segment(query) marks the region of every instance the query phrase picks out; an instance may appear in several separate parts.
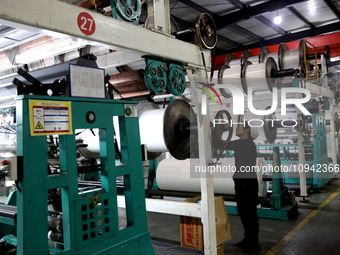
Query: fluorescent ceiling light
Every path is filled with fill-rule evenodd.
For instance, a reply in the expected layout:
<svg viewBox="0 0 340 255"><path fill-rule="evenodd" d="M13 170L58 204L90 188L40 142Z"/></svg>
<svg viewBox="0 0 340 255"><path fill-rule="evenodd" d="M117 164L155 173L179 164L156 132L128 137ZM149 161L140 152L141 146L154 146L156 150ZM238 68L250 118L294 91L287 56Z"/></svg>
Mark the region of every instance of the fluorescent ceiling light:
<svg viewBox="0 0 340 255"><path fill-rule="evenodd" d="M274 23L278 25L279 23L280 25L282 21L282 17L279 15L278 15L274 17Z"/></svg>

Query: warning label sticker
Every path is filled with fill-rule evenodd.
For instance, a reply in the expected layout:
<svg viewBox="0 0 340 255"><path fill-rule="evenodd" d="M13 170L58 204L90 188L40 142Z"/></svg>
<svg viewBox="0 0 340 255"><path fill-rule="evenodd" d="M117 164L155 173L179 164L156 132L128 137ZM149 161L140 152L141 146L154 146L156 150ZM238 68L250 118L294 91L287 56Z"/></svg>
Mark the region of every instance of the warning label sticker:
<svg viewBox="0 0 340 255"><path fill-rule="evenodd" d="M98 202L100 195L98 194L94 194L96 195L92 195L90 198L92 202L93 206L96 206Z"/></svg>
<svg viewBox="0 0 340 255"><path fill-rule="evenodd" d="M45 135L72 134L71 109L71 102L55 101L50 101L30 100L30 115L31 131L31 135Z"/></svg>

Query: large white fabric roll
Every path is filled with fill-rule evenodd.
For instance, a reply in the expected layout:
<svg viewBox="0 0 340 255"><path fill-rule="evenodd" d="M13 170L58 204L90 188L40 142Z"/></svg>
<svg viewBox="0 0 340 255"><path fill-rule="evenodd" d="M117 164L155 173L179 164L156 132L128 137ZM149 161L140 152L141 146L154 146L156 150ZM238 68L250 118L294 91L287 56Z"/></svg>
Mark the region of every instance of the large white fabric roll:
<svg viewBox="0 0 340 255"><path fill-rule="evenodd" d="M159 164L156 175L156 180L158 185L161 190L166 190L188 192L201 192L200 183L200 178L190 177L190 167L192 167L192 172L196 168L192 166L199 166L199 159L188 159L184 160L168 159L163 159ZM214 173L214 191L216 194L235 195L234 186L234 182L232 178L234 172L230 171L220 173ZM259 191L258 195L261 197L266 196L267 192L267 187L266 183L262 181L262 173L258 173L259 187ZM234 158L228 158L226 159L220 159L221 166L225 166L230 169L235 165ZM263 158L257 158L257 165L267 165Z"/></svg>
<svg viewBox="0 0 340 255"><path fill-rule="evenodd" d="M141 140L141 144L147 144L147 150L151 152L166 152L167 148L165 144L164 137L163 132L164 134L164 120L163 120L165 109L160 109L156 110L150 110L143 112L139 119L140 135Z"/></svg>

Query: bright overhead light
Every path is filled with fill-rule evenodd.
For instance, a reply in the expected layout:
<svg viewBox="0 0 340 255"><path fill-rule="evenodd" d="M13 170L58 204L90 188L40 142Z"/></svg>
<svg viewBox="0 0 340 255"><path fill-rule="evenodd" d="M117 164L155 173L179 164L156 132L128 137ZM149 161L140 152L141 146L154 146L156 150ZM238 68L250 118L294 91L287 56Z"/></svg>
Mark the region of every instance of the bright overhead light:
<svg viewBox="0 0 340 255"><path fill-rule="evenodd" d="M274 17L274 23L278 25L279 24L282 22L282 17L279 15L278 15Z"/></svg>

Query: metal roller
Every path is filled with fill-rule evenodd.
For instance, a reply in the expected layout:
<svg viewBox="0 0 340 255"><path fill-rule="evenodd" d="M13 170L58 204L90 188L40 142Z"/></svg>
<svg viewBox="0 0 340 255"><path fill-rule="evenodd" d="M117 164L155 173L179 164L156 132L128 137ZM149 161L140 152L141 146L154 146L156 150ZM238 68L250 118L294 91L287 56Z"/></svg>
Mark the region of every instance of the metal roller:
<svg viewBox="0 0 340 255"><path fill-rule="evenodd" d="M218 83L221 84L230 84L238 87L243 91L247 94L247 92L241 81L241 76L242 66L240 65L238 66L236 65L231 68L227 65L223 65L219 70L218 75ZM230 98L231 94L224 89L220 89L221 94L226 98Z"/></svg>
<svg viewBox="0 0 340 255"><path fill-rule="evenodd" d="M249 61L253 63L258 63L258 59L255 57L253 55L249 50L245 50L245 52L244 50L241 56L241 65L242 65L247 61Z"/></svg>
<svg viewBox="0 0 340 255"><path fill-rule="evenodd" d="M268 58L265 63L252 64L251 62L247 61L243 64L242 69L241 75L243 86L246 91L248 87L252 87L254 92L259 91L272 91L272 87L277 87L277 79L275 79L275 74L277 71L277 66L273 58Z"/></svg>
<svg viewBox="0 0 340 255"><path fill-rule="evenodd" d="M130 93L137 92L147 91L148 90L145 84L144 79L144 70L140 69L139 70L135 70L122 73L110 76L109 82L118 90L120 94L124 97L124 94Z"/></svg>
<svg viewBox="0 0 340 255"><path fill-rule="evenodd" d="M139 119L141 142L146 145L149 152L164 152L169 151L174 158L181 160L188 158L190 155L190 140L195 136L195 132L191 132L190 128L196 126L196 121L194 113L189 104L182 100L177 99L171 102L168 107L164 109L148 110L142 113Z"/></svg>
<svg viewBox="0 0 340 255"><path fill-rule="evenodd" d="M279 67L278 64L279 62L278 61L279 57L278 59L278 53L276 52L274 53L267 54L263 57L263 61L261 63L265 62L269 57L273 58L278 67Z"/></svg>
<svg viewBox="0 0 340 255"><path fill-rule="evenodd" d="M268 56L270 53L269 49L265 46L260 49L259 54L258 56L253 56L253 54L248 50L247 50L242 53L241 62L242 64L248 61L252 62L254 64L258 63L262 63L266 61L266 59L270 56ZM277 56L276 59L277 61ZM275 55L274 53L273 55ZM275 61L275 58L274 59Z"/></svg>
<svg viewBox="0 0 340 255"><path fill-rule="evenodd" d="M265 62L267 58L270 57L270 56L267 55L270 55L270 53L269 49L265 46L261 48L259 54L259 63L261 63ZM276 61L275 57L274 60ZM268 56L268 57L265 57L267 56Z"/></svg>
<svg viewBox="0 0 340 255"><path fill-rule="evenodd" d="M191 132L190 128L197 126L196 121L195 115L189 104L183 100L174 100L166 109L164 116L164 137L166 146L171 155L176 159L183 160L190 157L190 147L191 139L195 136L195 132Z"/></svg>
<svg viewBox="0 0 340 255"><path fill-rule="evenodd" d="M227 55L225 61L225 65L227 65L231 68L235 66L241 66L241 60L238 60L234 54L231 53Z"/></svg>
<svg viewBox="0 0 340 255"><path fill-rule="evenodd" d="M275 140L277 135L277 129L276 127L272 127L271 122L271 120L275 120L276 118L274 114L269 114L271 115L265 115L263 118L264 123L263 128L265 135L266 138L268 142L272 144Z"/></svg>

